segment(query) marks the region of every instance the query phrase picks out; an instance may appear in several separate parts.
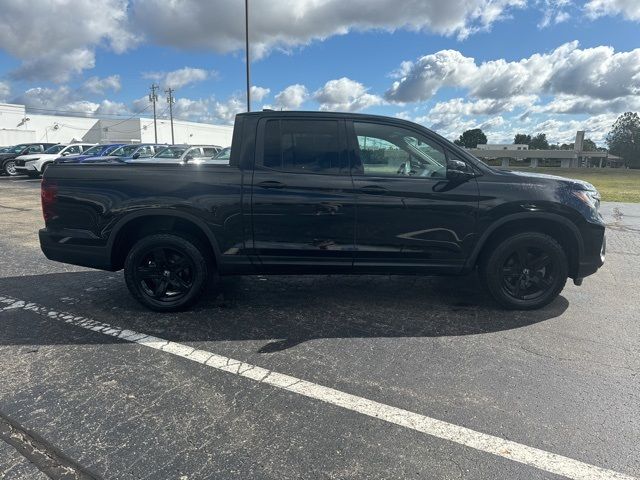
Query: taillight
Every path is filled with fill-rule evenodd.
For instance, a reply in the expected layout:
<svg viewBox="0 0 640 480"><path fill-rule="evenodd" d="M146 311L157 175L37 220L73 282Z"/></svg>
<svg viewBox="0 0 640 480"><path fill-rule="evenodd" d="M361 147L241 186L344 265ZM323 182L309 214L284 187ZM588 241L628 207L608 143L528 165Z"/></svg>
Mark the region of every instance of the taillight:
<svg viewBox="0 0 640 480"><path fill-rule="evenodd" d="M44 219L45 223L51 220L55 217L55 206L57 199L57 184L53 181L43 179L41 183L41 200Z"/></svg>

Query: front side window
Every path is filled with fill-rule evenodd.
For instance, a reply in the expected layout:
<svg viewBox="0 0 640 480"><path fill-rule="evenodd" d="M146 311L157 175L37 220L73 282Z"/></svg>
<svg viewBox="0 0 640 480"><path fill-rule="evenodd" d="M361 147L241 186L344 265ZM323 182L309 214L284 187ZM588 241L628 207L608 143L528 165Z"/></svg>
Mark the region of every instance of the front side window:
<svg viewBox="0 0 640 480"><path fill-rule="evenodd" d="M84 150L83 154L88 155L100 155L105 147L102 145L95 145L95 146L88 148Z"/></svg>
<svg viewBox="0 0 640 480"><path fill-rule="evenodd" d="M212 157L216 154L218 150L216 148L210 147L204 147L203 149L205 158L206 157Z"/></svg>
<svg viewBox="0 0 640 480"><path fill-rule="evenodd" d="M187 148L181 147L167 147L159 152L156 156L156 158L177 159L181 157L185 152Z"/></svg>
<svg viewBox="0 0 640 480"><path fill-rule="evenodd" d="M136 153L140 154L139 155L139 158L147 158L152 157L154 153L152 147L150 146L143 146L138 149Z"/></svg>
<svg viewBox="0 0 640 480"><path fill-rule="evenodd" d="M74 146L69 146L68 148L64 150L64 153L69 154L78 154L82 152L81 147L77 145L72 145Z"/></svg>
<svg viewBox="0 0 640 480"><path fill-rule="evenodd" d="M302 173L344 173L347 169L346 161L340 151L339 130L339 123L334 120L301 121L295 120L270 120L266 122L264 133L264 152L263 165L268 168L283 171Z"/></svg>
<svg viewBox="0 0 640 480"><path fill-rule="evenodd" d="M444 150L436 143L426 137L407 129L390 125L360 122L353 122L358 143L359 156L364 175L381 176L400 176L442 178L446 178L446 156Z"/></svg>
<svg viewBox="0 0 640 480"><path fill-rule="evenodd" d="M42 146L40 145L33 145L29 147L28 152L29 153L39 153L43 151Z"/></svg>
<svg viewBox="0 0 640 480"><path fill-rule="evenodd" d="M118 148L111 153L112 156L124 157L128 157L132 155L139 147L139 145L125 145Z"/></svg>

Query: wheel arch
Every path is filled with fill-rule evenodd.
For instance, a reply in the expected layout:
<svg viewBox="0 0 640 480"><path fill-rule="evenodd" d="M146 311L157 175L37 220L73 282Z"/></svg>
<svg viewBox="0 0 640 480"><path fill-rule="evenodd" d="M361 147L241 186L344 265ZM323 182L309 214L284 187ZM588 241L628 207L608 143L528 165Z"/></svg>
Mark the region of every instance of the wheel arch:
<svg viewBox="0 0 640 480"><path fill-rule="evenodd" d="M127 215L116 223L111 232L107 244L107 248L110 253L112 266L117 270L122 268L127 254L135 242L145 236L156 233L183 233L195 238L206 248L211 255L212 260L217 264L220 256L219 246L215 237L204 221L189 213L167 209L155 209L134 212Z"/></svg>
<svg viewBox="0 0 640 480"><path fill-rule="evenodd" d="M537 232L546 234L558 241L566 253L569 264L569 277L576 275L584 250L583 240L579 230L570 220L560 215L546 212L526 212L528 213L513 214L500 219L487 228L478 241L467 262L466 269L471 271L479 262L492 246L496 244L507 236L529 231Z"/></svg>

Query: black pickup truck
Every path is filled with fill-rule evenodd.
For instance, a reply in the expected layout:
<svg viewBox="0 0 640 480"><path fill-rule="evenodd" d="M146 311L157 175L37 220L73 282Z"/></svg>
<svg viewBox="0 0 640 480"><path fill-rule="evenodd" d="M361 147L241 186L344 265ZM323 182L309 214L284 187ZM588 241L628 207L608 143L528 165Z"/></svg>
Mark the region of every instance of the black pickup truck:
<svg viewBox="0 0 640 480"><path fill-rule="evenodd" d="M188 308L202 295L211 279L233 274L379 274L462 275L477 269L488 292L507 309L534 309L546 305L560 293L569 277L579 285L584 277L595 273L605 260L605 226L598 211L600 199L597 191L589 183L557 177L496 170L425 127L398 119L366 115L311 112L262 112L237 115L229 165L154 164L56 165L47 170L42 186L42 203L46 227L40 231L41 247L48 259L111 271L124 269L126 282L133 296L147 307L161 312Z"/></svg>

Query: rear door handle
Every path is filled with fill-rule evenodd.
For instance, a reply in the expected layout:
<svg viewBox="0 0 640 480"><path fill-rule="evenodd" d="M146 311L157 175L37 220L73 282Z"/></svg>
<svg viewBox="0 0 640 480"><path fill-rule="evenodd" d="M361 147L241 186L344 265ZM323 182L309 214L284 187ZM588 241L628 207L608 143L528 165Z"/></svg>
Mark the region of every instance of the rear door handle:
<svg viewBox="0 0 640 480"><path fill-rule="evenodd" d="M359 190L360 192L365 194L380 195L388 193L388 192L387 188L377 185L366 185L368 186L361 187Z"/></svg>
<svg viewBox="0 0 640 480"><path fill-rule="evenodd" d="M257 186L267 189L281 189L286 187L287 186L283 183L276 181L265 181L257 183Z"/></svg>

